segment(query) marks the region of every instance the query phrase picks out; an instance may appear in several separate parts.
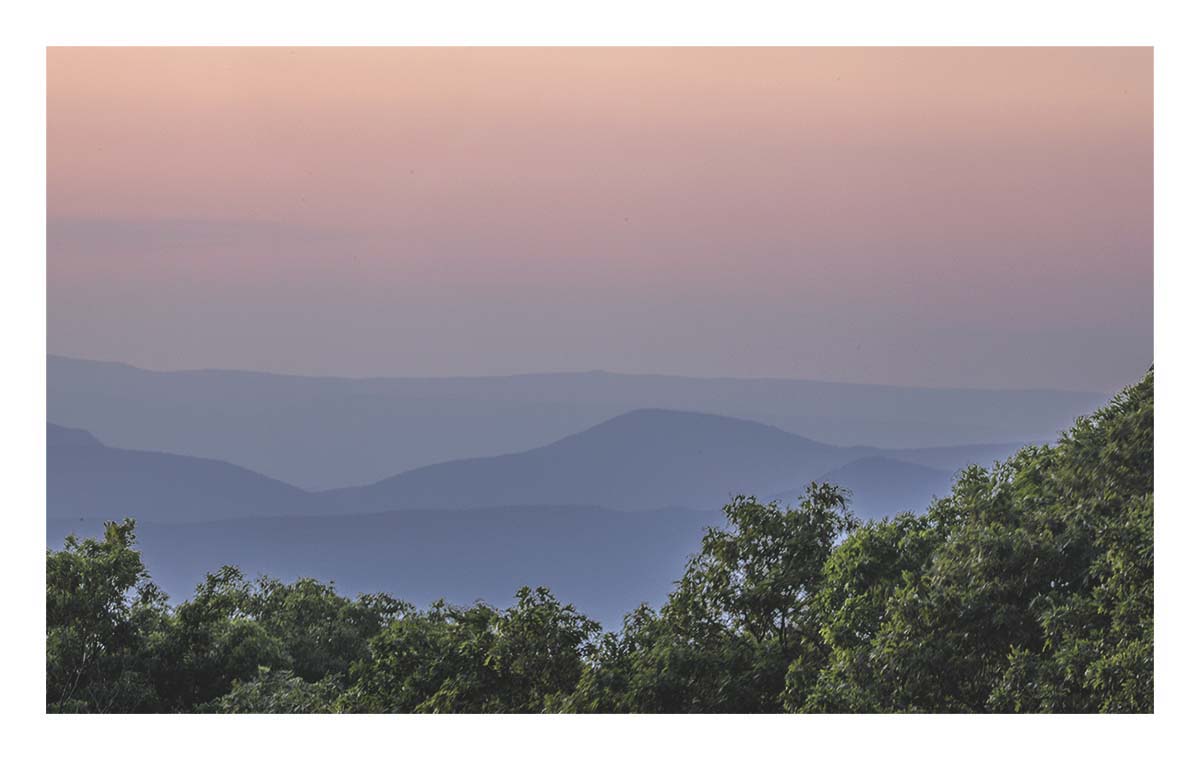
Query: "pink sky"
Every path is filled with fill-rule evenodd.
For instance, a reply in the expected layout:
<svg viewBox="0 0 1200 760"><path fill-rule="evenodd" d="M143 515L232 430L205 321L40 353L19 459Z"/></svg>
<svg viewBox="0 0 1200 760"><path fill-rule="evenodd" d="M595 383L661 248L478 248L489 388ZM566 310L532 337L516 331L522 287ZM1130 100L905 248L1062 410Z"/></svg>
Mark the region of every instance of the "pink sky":
<svg viewBox="0 0 1200 760"><path fill-rule="evenodd" d="M113 48L51 50L48 55L49 348L53 352L164 368L228 367L325 374L438 375L593 369L709 375L782 376L908 384L1108 389L1136 379L1152 359L1152 52L1148 49L680 49Z"/></svg>

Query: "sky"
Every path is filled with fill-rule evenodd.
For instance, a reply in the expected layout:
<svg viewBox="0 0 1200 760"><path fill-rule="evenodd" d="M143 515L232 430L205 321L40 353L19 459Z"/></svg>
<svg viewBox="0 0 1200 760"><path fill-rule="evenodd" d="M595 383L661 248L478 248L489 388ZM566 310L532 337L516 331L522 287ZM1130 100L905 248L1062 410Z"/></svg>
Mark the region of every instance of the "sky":
<svg viewBox="0 0 1200 760"><path fill-rule="evenodd" d="M47 59L48 349L53 354L129 362L152 369L229 368L341 376L436 376L596 370L705 376L784 377L920 386L1112 390L1137 380L1153 360L1153 62L1150 48L298 48L50 48Z"/></svg>

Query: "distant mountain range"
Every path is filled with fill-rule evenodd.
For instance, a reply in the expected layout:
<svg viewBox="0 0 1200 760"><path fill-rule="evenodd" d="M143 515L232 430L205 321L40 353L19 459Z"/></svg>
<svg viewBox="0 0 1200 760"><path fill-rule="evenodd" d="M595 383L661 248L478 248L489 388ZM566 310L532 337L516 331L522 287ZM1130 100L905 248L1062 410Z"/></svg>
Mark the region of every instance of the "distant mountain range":
<svg viewBox="0 0 1200 760"><path fill-rule="evenodd" d="M644 410L628 413L544 447L504 456L456 461L418 469L360 488L311 493L221 461L108 447L86 431L47 425L48 545L59 546L66 534L97 535L104 519L138 518L140 547L154 579L176 601L188 597L205 574L227 564L289 580L303 575L336 582L342 593L388 591L418 604L442 597L454 602L506 604L519 585L545 585L612 628L640 602L661 603L707 527L725 524L718 507L736 492L793 502L809 479L828 480L852 489L855 513L871 519L905 509L920 511L947 489L954 473L925 465L955 466L983 455L1007 456L1017 445L887 451L862 447L827 446L759 423L694 413Z"/></svg>
<svg viewBox="0 0 1200 760"><path fill-rule="evenodd" d="M579 505L624 510L679 508L715 510L736 494L793 498L812 480L829 480L854 491L854 508L863 517L876 517L904 509L923 509L935 494L943 493L958 468L973 460L989 463L1014 451L1019 445L906 450L829 446L759 423L706 414L657 410L630 412L553 443L519 453L453 461L411 470L363 487L310 492L222 461L107 447L88 432L47 425L48 515L53 518L111 518L129 516L160 523L196 522L245 517L357 514L405 509L465 509L511 505Z"/></svg>
<svg viewBox="0 0 1200 760"><path fill-rule="evenodd" d="M870 519L894 515L901 511L922 512L934 498L947 495L955 477L955 471L936 469L886 456L868 456L843 465L821 475L815 480L837 484L850 492L852 510L861 518ZM770 498L785 503L791 503L801 496L802 489L792 489L773 494Z"/></svg>
<svg viewBox="0 0 1200 760"><path fill-rule="evenodd" d="M358 486L438 463L534 450L633 410L650 408L709 413L762 423L832 446L868 445L902 449L952 446L951 457L963 455L960 445L1052 439L1078 416L1104 403L1102 393L929 389L770 379L706 379L593 372L472 378L406 379L317 378L230 371L153 372L126 365L50 356L47 364L48 421L90 431L110 446L223 460L310 491ZM419 482L434 482L436 471L395 484L370 486L364 498L422 493ZM644 495L657 499L666 489L647 488ZM913 462L938 469L956 469L939 463ZM938 459L936 450L920 455ZM582 492L568 503L586 499Z"/></svg>
<svg viewBox="0 0 1200 760"><path fill-rule="evenodd" d="M516 454L454 461L416 469L368 486L327 492L342 512L423 507L479 507L509 504L583 504L628 510L659 509L669 507L717 509L736 493L765 495L790 487L800 487L830 469L871 453L871 449L831 447L760 423L701 413L638 409L548 445Z"/></svg>
<svg viewBox="0 0 1200 760"><path fill-rule="evenodd" d="M936 391L784 381L713 380L592 374L439 380L341 380L229 372L156 373L121 365L49 358L50 420L47 426L47 541L58 546L67 533L96 534L103 520L136 517L145 558L156 581L177 601L189 595L204 574L226 564L287 579L304 576L335 580L343 593L387 591L421 604L442 596L451 601L505 604L519 585L545 585L612 627L640 602L661 603L707 526L724 524L718 508L737 493L794 503L810 480L834 482L852 491L852 509L863 519L920 509L948 491L956 471L971 463L990 464L1013 453L1021 443L883 447L824 443L792 431L818 429L832 442L852 439L918 441L989 439L1046 440L1095 403L1091 394ZM674 408L637 408L648 399ZM325 486L369 479L369 485Z"/></svg>
<svg viewBox="0 0 1200 760"><path fill-rule="evenodd" d="M49 517L117 519L127 517L168 522L195 522L259 515L320 513L315 495L226 462L162 453L108 448L86 431L47 425L47 511Z"/></svg>

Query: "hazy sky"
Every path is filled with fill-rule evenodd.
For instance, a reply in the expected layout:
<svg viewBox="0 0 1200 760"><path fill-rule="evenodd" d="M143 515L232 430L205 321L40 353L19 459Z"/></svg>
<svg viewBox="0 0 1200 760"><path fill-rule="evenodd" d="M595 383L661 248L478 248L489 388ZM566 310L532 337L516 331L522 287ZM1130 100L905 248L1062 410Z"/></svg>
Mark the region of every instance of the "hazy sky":
<svg viewBox="0 0 1200 760"><path fill-rule="evenodd" d="M357 49L52 49L48 55L48 319L50 352L170 369L212 367L344 375L468 375L586 369L702 375L796 377L914 385L1110 389L1136 380L1152 361L1152 52L1148 49Z"/></svg>

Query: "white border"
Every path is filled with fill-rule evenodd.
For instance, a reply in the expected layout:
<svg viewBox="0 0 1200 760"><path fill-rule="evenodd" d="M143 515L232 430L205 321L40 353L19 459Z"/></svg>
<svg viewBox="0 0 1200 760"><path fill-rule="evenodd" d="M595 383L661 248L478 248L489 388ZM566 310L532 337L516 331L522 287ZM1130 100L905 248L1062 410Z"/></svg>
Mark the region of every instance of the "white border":
<svg viewBox="0 0 1200 760"><path fill-rule="evenodd" d="M2 715L10 728L5 743L14 756L83 757L212 757L214 753L292 757L383 753L416 756L578 756L737 757L758 754L918 757L1176 756L1195 744L1187 732L1197 692L1194 544L1198 538L1196 486L1184 479L1196 462L1195 299L1197 236L1195 223L1198 121L1195 28L1184 3L1076 2L816 2L812 3L604 2L258 2L219 0L196 2L102 1L9 5L5 12L3 59L5 117L0 119L5 271L0 279L5 383L2 448L9 534L2 557L6 578ZM1156 224L1155 299L1158 429L1156 716L1117 717L774 716L493 718L478 716L424 718L411 716L206 718L201 716L63 718L44 715L43 604L45 357L45 54L47 44L724 44L1155 45Z"/></svg>

